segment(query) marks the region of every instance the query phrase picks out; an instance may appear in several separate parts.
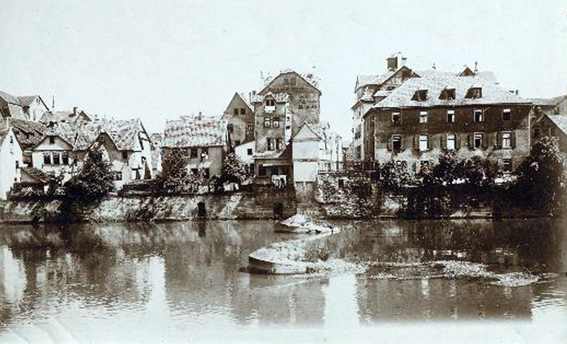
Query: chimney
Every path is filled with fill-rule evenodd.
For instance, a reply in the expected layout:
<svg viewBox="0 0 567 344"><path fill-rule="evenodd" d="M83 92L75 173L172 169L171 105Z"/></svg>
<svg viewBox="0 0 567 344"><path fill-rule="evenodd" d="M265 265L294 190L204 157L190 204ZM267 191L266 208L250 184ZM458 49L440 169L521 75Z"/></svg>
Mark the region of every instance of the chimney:
<svg viewBox="0 0 567 344"><path fill-rule="evenodd" d="M394 71L406 64L407 59L403 56L401 52L399 52L387 58L387 69L390 71Z"/></svg>
<svg viewBox="0 0 567 344"><path fill-rule="evenodd" d="M73 107L73 115L76 116L77 114L77 107Z"/></svg>

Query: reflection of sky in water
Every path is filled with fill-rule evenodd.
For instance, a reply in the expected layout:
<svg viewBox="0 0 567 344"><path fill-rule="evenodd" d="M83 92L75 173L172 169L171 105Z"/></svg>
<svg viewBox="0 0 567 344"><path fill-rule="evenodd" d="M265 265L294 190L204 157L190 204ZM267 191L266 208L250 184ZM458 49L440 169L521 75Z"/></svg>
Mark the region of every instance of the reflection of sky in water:
<svg viewBox="0 0 567 344"><path fill-rule="evenodd" d="M274 234L272 221L227 221L203 223L81 225L65 235L42 234L26 226L9 227L0 234L0 303L1 313L0 342L124 342L280 342L397 342L410 340L438 342L558 342L567 337L567 280L564 273L545 282L519 287L500 287L472 279L427 278L423 276L403 280L370 278L371 274L342 273L325 276L272 276L243 274L237 270L246 265L247 253L275 241L288 240L293 236ZM535 273L558 272L565 268L565 233L542 222L503 222L499 224L479 221L456 223L439 222L357 223L357 230L341 232L329 242L340 258L386 262L424 262L441 259L483 262L490 271L501 273L529 270Z"/></svg>

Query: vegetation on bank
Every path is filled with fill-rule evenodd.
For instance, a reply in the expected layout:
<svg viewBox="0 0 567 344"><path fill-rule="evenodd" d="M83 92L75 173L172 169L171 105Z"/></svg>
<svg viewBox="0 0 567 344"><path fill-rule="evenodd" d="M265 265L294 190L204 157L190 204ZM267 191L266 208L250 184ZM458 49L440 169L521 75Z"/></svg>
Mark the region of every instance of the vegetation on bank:
<svg viewBox="0 0 567 344"><path fill-rule="evenodd" d="M484 208L492 208L494 217L523 213L557 216L566 204L567 164L565 154L560 151L557 140L550 138L546 138L534 145L531 155L512 173L501 173L496 164L485 158L475 157L460 161L454 151L448 151L440 157L438 163L422 167L418 173L413 174L408 171L407 167L390 161L379 166L378 171L372 175L361 173L345 174L346 183L339 185L334 177L324 177L319 184L318 199L322 203L331 204L339 209L338 216L367 218L379 216L386 197L399 197L404 202L395 215L407 218L434 218L448 216L458 211L466 211Z"/></svg>

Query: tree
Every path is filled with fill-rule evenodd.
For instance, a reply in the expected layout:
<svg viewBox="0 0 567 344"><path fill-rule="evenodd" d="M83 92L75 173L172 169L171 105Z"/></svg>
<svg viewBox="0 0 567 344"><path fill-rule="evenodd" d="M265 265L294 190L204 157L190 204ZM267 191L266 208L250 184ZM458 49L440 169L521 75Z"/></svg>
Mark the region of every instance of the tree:
<svg viewBox="0 0 567 344"><path fill-rule="evenodd" d="M223 183L226 181L241 184L245 180L251 176L246 166L245 166L234 152L230 152L225 158L223 164L221 178L220 178Z"/></svg>
<svg viewBox="0 0 567 344"><path fill-rule="evenodd" d="M517 178L514 184L510 189L513 201L520 203L524 202L533 206L538 206L552 215L561 208L565 200L565 185L567 181L567 164L565 154L560 151L558 140L555 138L550 138L546 137L534 145L530 156L524 160L517 169L515 173Z"/></svg>
<svg viewBox="0 0 567 344"><path fill-rule="evenodd" d="M162 171L155 179L153 183L154 190L157 191L170 193L180 191L184 188L185 182L189 174L186 168L188 161L188 157L179 150L163 150L162 155Z"/></svg>
<svg viewBox="0 0 567 344"><path fill-rule="evenodd" d="M114 178L110 168L109 162L103 157L103 153L99 145L91 148L87 153L86 160L78 174L71 179L66 185L66 194L69 199L82 205L89 205L101 199L114 189Z"/></svg>
<svg viewBox="0 0 567 344"><path fill-rule="evenodd" d="M480 190L494 185L495 179L498 173L498 168L495 163L487 159L476 156L475 157L461 161L454 170L455 178L463 179L470 188Z"/></svg>

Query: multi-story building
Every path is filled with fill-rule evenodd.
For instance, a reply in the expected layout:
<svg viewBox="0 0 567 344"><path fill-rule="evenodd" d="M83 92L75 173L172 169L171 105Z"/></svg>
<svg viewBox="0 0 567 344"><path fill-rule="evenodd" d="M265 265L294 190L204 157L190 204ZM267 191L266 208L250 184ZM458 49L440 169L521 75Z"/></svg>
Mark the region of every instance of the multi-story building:
<svg viewBox="0 0 567 344"><path fill-rule="evenodd" d="M224 120L227 124L229 139L229 144L232 148L248 142L254 141L255 129L255 115L253 106L247 99L245 95L239 93L235 93L223 114L221 120Z"/></svg>
<svg viewBox="0 0 567 344"><path fill-rule="evenodd" d="M204 116L200 114L197 116L184 116L176 120L167 120L162 143L162 157L165 157L173 151L183 152L188 158L188 165L185 167L190 171L196 174L202 170L206 179L215 176L220 176L222 172L223 161L227 150L227 143L228 135L226 122L217 118Z"/></svg>
<svg viewBox="0 0 567 344"><path fill-rule="evenodd" d="M371 162L384 162L392 160L417 172L421 165L437 161L440 154L445 151L452 150L456 151L461 159L477 156L485 157L499 164L503 170L512 170L530 153L530 130L529 115L532 103L500 87L491 73L477 73L467 68L461 73L439 72L435 70L416 73L390 92L388 96L376 103L363 117L364 159Z"/></svg>
<svg viewBox="0 0 567 344"><path fill-rule="evenodd" d="M317 86L317 82L312 74L301 75L288 69L273 78L269 78L260 92L252 95L251 100L254 107L255 117L255 155L254 153L256 184L269 184L275 178L291 180L293 175L293 166L292 153L290 145L292 139L299 131L303 124L318 125L320 116L320 99L321 93Z"/></svg>
<svg viewBox="0 0 567 344"><path fill-rule="evenodd" d="M0 200L6 199L7 193L12 187L14 183L20 181L20 173L19 169L23 166L23 157L21 148L12 129L8 127L9 128L0 128Z"/></svg>
<svg viewBox="0 0 567 344"><path fill-rule="evenodd" d="M567 152L567 115L563 114L549 114L551 115L544 114L535 121L532 126L531 134L532 146L545 137L552 137L557 139L561 151Z"/></svg>

